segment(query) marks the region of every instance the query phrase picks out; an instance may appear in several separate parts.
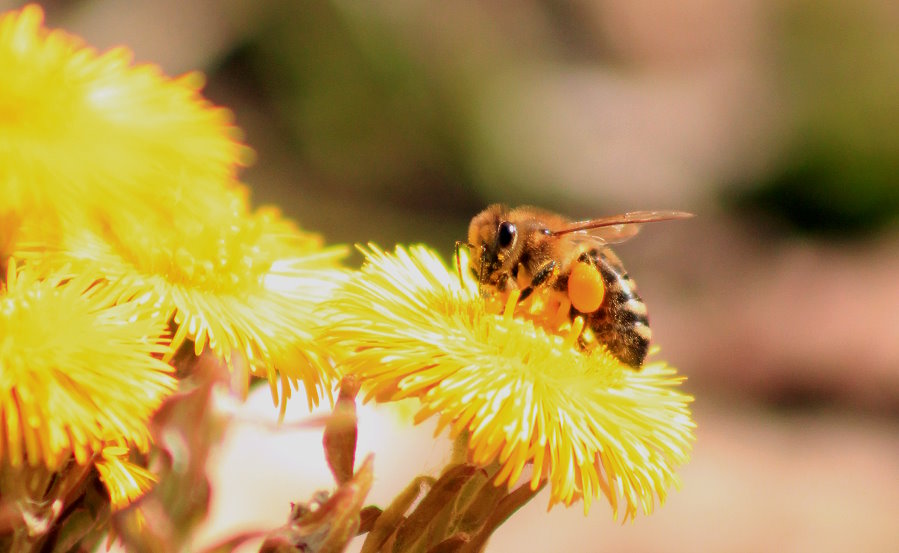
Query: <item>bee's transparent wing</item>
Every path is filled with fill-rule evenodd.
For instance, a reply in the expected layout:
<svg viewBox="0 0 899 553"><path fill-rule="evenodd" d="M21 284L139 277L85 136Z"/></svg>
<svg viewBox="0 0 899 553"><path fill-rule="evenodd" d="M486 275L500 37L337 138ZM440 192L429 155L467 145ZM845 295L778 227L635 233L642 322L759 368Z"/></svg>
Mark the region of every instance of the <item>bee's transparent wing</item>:
<svg viewBox="0 0 899 553"><path fill-rule="evenodd" d="M560 228L551 230L552 235L556 236L573 233L583 233L609 244L624 242L637 234L639 230L640 224L652 222L689 218L694 215L686 212L665 210L663 211L637 211L595 219L570 223Z"/></svg>

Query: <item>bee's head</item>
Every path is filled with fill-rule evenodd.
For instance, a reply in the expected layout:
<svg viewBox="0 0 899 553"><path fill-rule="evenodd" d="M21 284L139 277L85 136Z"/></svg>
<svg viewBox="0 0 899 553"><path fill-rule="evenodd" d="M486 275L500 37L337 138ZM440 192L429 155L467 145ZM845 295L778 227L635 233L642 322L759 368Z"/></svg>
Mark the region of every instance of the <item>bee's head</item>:
<svg viewBox="0 0 899 553"><path fill-rule="evenodd" d="M499 204L493 204L473 218L469 226L468 243L472 248L469 264L469 268L478 280L480 286L488 286L503 289L520 256L519 233L515 223L509 220L509 209Z"/></svg>

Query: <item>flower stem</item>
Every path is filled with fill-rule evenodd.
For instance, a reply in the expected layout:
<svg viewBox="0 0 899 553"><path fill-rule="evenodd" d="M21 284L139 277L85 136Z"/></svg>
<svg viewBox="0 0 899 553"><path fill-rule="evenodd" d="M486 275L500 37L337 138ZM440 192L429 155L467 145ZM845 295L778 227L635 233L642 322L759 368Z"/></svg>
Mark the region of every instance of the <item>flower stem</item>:
<svg viewBox="0 0 899 553"><path fill-rule="evenodd" d="M451 466L466 463L469 446L470 433L467 429L463 429L455 438L452 445L451 458L449 464Z"/></svg>

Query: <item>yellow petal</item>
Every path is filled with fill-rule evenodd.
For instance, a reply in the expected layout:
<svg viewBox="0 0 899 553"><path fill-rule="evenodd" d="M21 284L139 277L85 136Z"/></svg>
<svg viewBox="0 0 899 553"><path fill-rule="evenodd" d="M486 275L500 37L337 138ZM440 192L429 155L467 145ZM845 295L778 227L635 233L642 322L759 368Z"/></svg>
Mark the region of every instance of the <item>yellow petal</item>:
<svg viewBox="0 0 899 553"><path fill-rule="evenodd" d="M101 456L95 463L101 480L104 484L110 496L110 502L113 509L120 509L126 506L146 493L157 480L156 476L148 469L127 460L127 449L113 446L105 448Z"/></svg>

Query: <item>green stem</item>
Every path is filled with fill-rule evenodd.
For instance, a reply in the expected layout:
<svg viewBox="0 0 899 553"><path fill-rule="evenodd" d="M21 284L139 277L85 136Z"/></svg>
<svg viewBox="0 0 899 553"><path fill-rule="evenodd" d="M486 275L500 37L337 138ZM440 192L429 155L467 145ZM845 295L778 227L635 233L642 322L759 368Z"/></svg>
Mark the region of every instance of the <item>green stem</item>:
<svg viewBox="0 0 899 553"><path fill-rule="evenodd" d="M528 502L541 491L546 484L546 479L535 490L531 489L529 483L524 484L502 499L490 515L480 530L474 534L465 546L459 549L459 553L478 553L482 552L489 538L495 530L520 508Z"/></svg>

